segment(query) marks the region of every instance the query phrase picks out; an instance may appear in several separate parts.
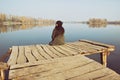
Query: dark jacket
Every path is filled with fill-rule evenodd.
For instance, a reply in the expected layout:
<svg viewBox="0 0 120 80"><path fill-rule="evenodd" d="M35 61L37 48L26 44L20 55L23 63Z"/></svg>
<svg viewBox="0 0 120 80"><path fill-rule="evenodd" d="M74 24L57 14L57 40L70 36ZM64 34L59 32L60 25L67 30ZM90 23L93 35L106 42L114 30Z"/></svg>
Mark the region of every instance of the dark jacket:
<svg viewBox="0 0 120 80"><path fill-rule="evenodd" d="M60 45L64 44L64 32L65 32L63 27L61 26L56 26L53 31L52 34L52 41L48 44L53 45Z"/></svg>

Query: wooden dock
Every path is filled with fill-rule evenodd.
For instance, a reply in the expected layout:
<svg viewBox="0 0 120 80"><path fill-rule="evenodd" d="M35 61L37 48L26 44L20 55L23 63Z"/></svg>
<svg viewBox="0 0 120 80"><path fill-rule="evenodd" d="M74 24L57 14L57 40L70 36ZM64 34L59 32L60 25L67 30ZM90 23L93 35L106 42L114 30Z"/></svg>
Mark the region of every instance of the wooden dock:
<svg viewBox="0 0 120 80"><path fill-rule="evenodd" d="M67 80L108 80L120 80L120 76L115 72L105 67L107 64L107 56L109 55L110 51L114 51L114 49L115 47L111 45L101 43L85 40L81 40L74 42L70 42L63 45L55 46L44 45L40 44L38 45L20 46L14 46L13 45L11 54L7 63L10 66L9 71L9 79L26 80ZM84 55L88 55L95 54L100 52L101 56L103 65L99 64L101 63L95 62L95 61L85 57Z"/></svg>

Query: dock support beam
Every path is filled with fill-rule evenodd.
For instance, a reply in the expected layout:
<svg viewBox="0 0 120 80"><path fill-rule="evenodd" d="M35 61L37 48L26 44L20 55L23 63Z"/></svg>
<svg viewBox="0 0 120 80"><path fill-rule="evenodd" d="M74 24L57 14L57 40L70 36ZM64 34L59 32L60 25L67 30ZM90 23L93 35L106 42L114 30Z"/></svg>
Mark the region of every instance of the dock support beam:
<svg viewBox="0 0 120 80"><path fill-rule="evenodd" d="M1 80L5 80L5 74L3 69L1 69L0 72L1 76Z"/></svg>
<svg viewBox="0 0 120 80"><path fill-rule="evenodd" d="M108 56L110 52L108 50L104 50L102 54L101 52L101 61L104 66L107 67L107 56Z"/></svg>
<svg viewBox="0 0 120 80"><path fill-rule="evenodd" d="M1 62L0 63L0 80L5 80L5 70L9 69L8 68L8 67L7 63Z"/></svg>

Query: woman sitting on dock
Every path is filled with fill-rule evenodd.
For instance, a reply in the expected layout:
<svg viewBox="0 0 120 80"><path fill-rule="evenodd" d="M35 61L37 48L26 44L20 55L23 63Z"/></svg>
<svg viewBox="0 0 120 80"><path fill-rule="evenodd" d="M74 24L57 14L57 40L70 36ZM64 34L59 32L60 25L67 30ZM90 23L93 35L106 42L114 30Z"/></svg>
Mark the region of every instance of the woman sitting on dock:
<svg viewBox="0 0 120 80"><path fill-rule="evenodd" d="M57 21L55 25L55 27L52 33L52 37L51 35L52 39L52 41L48 43L50 44L48 45L63 45L64 43L64 32L65 32L63 27L62 26L63 22L61 21Z"/></svg>

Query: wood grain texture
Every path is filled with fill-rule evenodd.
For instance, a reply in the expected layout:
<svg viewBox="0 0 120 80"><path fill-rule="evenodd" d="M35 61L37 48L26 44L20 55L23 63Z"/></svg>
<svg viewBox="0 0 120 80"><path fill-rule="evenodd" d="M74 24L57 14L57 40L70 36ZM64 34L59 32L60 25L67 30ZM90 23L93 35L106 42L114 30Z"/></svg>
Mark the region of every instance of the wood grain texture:
<svg viewBox="0 0 120 80"><path fill-rule="evenodd" d="M100 80L114 80L113 77L114 76L115 80L120 80L120 76L115 72L105 67L107 65L107 57L111 50L112 52L115 48L114 46L97 42L85 40L79 40L81 41L71 42L67 43L63 45L59 45L53 46L40 44L36 45L22 46L14 46L12 47L12 51L10 57L7 62L10 67L9 75L9 79L26 80L49 80ZM101 53L101 58L103 65L100 64L82 55L88 55L95 54L97 53ZM103 66L104 64L105 66ZM99 75L96 75L97 74Z"/></svg>
<svg viewBox="0 0 120 80"><path fill-rule="evenodd" d="M19 55L18 50L18 46L14 46L13 45L11 54L7 63L9 65L15 65L17 63L18 53Z"/></svg>

